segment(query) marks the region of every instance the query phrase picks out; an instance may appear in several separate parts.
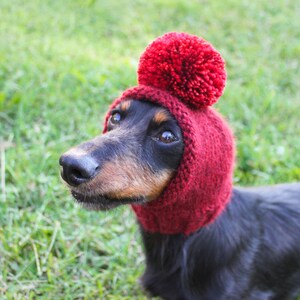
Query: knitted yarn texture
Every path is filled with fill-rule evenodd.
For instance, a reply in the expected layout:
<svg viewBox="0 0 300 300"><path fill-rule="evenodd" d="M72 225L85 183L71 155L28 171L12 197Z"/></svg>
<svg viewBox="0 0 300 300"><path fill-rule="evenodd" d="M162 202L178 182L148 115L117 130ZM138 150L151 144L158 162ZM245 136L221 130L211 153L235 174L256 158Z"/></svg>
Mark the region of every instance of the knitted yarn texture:
<svg viewBox="0 0 300 300"><path fill-rule="evenodd" d="M181 233L188 235L196 231L200 228L214 221L223 210L230 199L232 188L232 177L234 161L234 142L232 132L220 114L213 110L210 106L216 102L222 94L226 80L225 64L220 54L206 41L196 36L185 33L167 33L152 42L141 56L138 69L138 86L126 90L110 107L110 111L125 99L132 99L152 102L167 108L177 121L182 131L185 146L183 156L175 176L170 182L159 198L143 205L131 205L140 223L146 231L167 234L176 234ZM107 128L108 113L106 117L104 132Z"/></svg>

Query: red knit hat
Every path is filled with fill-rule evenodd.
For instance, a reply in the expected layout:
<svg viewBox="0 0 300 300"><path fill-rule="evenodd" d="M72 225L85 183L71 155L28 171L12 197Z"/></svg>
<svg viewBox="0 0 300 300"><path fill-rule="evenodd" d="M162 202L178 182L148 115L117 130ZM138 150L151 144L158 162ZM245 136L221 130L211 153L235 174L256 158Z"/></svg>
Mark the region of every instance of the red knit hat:
<svg viewBox="0 0 300 300"><path fill-rule="evenodd" d="M216 219L230 199L232 188L232 178L234 159L234 147L233 136L231 131L221 116L209 106L215 103L222 94L226 80L225 64L219 53L207 42L199 37L183 33L166 33L152 42L146 49L140 59L138 70L138 86L128 89L117 99L113 103L110 110L117 106L121 101L128 98L156 103L168 109L176 119L182 131L185 146L183 156L175 177L171 181L158 199L143 205L131 205L145 231L167 234L183 233L187 235L195 231ZM104 133L107 129L108 113L106 117Z"/></svg>

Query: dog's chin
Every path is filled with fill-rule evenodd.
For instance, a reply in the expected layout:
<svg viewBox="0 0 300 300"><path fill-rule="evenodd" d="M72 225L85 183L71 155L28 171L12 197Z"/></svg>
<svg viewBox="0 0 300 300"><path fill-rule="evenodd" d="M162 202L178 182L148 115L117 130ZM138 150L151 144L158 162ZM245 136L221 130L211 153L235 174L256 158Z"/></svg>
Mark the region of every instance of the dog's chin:
<svg viewBox="0 0 300 300"><path fill-rule="evenodd" d="M84 208L88 210L105 211L110 210L117 207L121 205L130 204L142 204L146 202L146 201L145 197L141 196L137 197L121 198L115 198L109 197L105 195L98 195L92 196L81 194L71 190L71 193L73 197L76 201L78 203Z"/></svg>

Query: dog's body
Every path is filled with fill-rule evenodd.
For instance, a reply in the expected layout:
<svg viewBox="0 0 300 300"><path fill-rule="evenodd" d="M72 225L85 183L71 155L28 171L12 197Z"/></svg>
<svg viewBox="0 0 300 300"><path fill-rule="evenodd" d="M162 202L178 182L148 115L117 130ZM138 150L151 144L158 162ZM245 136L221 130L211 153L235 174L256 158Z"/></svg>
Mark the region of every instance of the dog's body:
<svg viewBox="0 0 300 300"><path fill-rule="evenodd" d="M300 183L275 186L270 188L234 189L231 201L215 221L201 228L190 235L151 233L140 226L146 255L146 270L142 280L142 285L150 294L171 300L181 299L190 300L291 300L296 298L300 288ZM144 205L156 199L175 174L183 153L184 144L179 126L169 112L155 104L132 100L123 102L112 111L108 124L108 132L103 135L70 150L61 157L60 163L63 167L62 177L68 183L75 199L87 208L105 210L124 204Z"/></svg>
<svg viewBox="0 0 300 300"><path fill-rule="evenodd" d="M142 280L143 285L153 295L172 300L178 299L225 300L286 300L295 299L300 291L300 183L263 188L235 189L230 203L220 217L213 223L201 229L192 235L187 237L183 235L165 235L148 233L141 229L146 255L146 270Z"/></svg>

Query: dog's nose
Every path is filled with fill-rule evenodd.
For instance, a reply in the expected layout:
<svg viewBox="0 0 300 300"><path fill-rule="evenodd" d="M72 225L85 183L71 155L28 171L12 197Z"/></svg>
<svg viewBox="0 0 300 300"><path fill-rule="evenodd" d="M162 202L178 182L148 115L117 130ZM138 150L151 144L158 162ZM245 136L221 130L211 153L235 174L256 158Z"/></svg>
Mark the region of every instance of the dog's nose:
<svg viewBox="0 0 300 300"><path fill-rule="evenodd" d="M96 174L99 167L98 163L91 157L86 155L84 156L80 156L64 154L59 158L59 163L62 167L61 177L69 184L73 186L77 186L90 180Z"/></svg>

